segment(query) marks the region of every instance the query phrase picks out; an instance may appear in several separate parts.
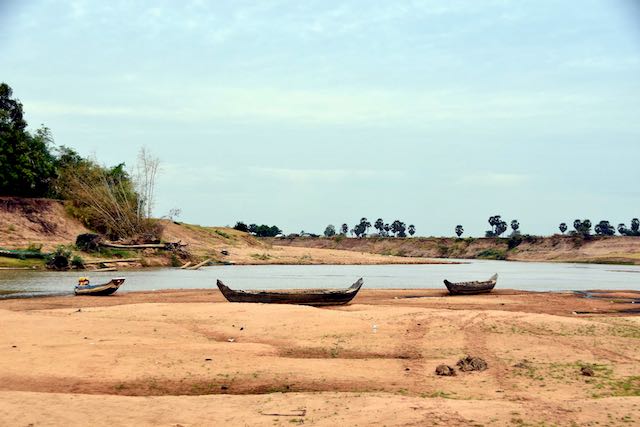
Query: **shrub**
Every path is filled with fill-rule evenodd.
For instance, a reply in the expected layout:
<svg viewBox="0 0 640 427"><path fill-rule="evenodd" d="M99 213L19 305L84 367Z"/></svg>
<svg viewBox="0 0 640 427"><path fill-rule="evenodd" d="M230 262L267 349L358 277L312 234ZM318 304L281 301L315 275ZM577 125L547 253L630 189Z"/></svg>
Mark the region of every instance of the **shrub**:
<svg viewBox="0 0 640 427"><path fill-rule="evenodd" d="M71 266L77 269L84 269L85 267L83 259L79 256L76 255L72 257L71 262Z"/></svg>
<svg viewBox="0 0 640 427"><path fill-rule="evenodd" d="M51 269L61 270L65 270L69 268L70 259L72 254L71 250L63 245L59 245L52 253L47 256L47 267Z"/></svg>
<svg viewBox="0 0 640 427"><path fill-rule="evenodd" d="M476 257L480 259L499 260L505 260L506 258L506 254L504 250L502 250L490 248L482 251L476 254Z"/></svg>

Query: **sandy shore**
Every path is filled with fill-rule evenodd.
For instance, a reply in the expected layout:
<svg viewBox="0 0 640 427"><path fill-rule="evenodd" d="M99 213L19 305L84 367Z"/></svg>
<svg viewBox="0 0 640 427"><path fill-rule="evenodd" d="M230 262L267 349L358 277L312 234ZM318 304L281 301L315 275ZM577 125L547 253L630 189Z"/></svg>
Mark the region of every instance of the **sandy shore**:
<svg viewBox="0 0 640 427"><path fill-rule="evenodd" d="M604 299L584 299L571 294L528 293L504 290L485 296L447 297L437 290L363 290L349 306L329 308L226 303L216 290L116 294L112 297L61 297L0 301L0 425L270 425L543 425L640 425L640 317L614 313L633 305L616 302L629 293L610 294ZM436 366L443 363L451 366L466 353L486 359L489 369L442 378L433 374ZM596 376L581 376L580 367L591 365Z"/></svg>

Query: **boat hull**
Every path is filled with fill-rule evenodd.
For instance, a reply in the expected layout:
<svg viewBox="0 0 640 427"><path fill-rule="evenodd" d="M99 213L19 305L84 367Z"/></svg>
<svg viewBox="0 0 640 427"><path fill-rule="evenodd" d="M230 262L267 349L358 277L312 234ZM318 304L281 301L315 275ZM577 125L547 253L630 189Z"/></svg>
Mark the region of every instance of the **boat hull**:
<svg viewBox="0 0 640 427"><path fill-rule="evenodd" d="M115 278L108 282L104 284L84 286L82 287L76 286L74 291L76 296L103 296L110 295L116 292L126 279L123 278Z"/></svg>
<svg viewBox="0 0 640 427"><path fill-rule="evenodd" d="M497 279L498 275L496 274L487 281L459 282L457 283L444 280L445 285L451 295L469 295L487 293L491 292L497 283Z"/></svg>
<svg viewBox="0 0 640 427"><path fill-rule="evenodd" d="M288 290L277 290L273 291L263 290L233 290L228 287L218 280L217 285L221 292L229 302L257 303L278 304L291 304L317 306L322 306L341 305L349 303L357 294L363 284L363 280L360 279L350 287L346 289L310 289Z"/></svg>

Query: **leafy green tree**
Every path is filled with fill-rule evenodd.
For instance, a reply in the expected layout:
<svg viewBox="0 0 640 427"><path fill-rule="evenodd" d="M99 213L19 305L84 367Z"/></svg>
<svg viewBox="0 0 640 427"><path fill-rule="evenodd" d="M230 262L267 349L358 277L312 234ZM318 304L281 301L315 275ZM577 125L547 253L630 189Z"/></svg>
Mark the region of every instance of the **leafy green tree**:
<svg viewBox="0 0 640 427"><path fill-rule="evenodd" d="M349 233L349 228L347 224L345 223L343 223L341 227L341 232L343 235L347 235L348 231Z"/></svg>
<svg viewBox="0 0 640 427"><path fill-rule="evenodd" d="M589 219L585 219L581 221L580 219L576 219L573 224L575 231L575 233L580 234L584 236L589 236L591 232L592 223Z"/></svg>
<svg viewBox="0 0 640 427"><path fill-rule="evenodd" d="M233 228L239 231L244 232L249 232L249 228L244 222L240 221L238 221Z"/></svg>
<svg viewBox="0 0 640 427"><path fill-rule="evenodd" d="M487 231L485 234L486 237L498 237L504 233L507 229L507 223L501 219L501 215L496 215L490 217L488 221L492 229Z"/></svg>
<svg viewBox="0 0 640 427"><path fill-rule="evenodd" d="M562 222L559 226L559 229L563 235L567 230L567 228L568 228L566 223Z"/></svg>
<svg viewBox="0 0 640 427"><path fill-rule="evenodd" d="M374 228L379 231L378 232L382 237L384 234L384 222L382 218L378 218L374 224Z"/></svg>
<svg viewBox="0 0 640 427"><path fill-rule="evenodd" d="M387 223L385 223L383 227L384 233L385 236L389 236L389 235L391 231L391 226Z"/></svg>
<svg viewBox="0 0 640 427"><path fill-rule="evenodd" d="M608 222L610 221L602 220L594 227L596 234L601 235L613 236L615 234L615 230L613 226Z"/></svg>
<svg viewBox="0 0 640 427"><path fill-rule="evenodd" d="M461 225L456 225L455 230L455 234L460 238L461 236L464 232L463 226Z"/></svg>
<svg viewBox="0 0 640 427"><path fill-rule="evenodd" d="M330 224L330 225L327 226L324 231L324 236L327 237L332 237L336 235L336 231L334 226Z"/></svg>
<svg viewBox="0 0 640 427"><path fill-rule="evenodd" d="M410 236L413 236L415 233L416 232L415 225L412 224L408 226L408 232Z"/></svg>
<svg viewBox="0 0 640 427"><path fill-rule="evenodd" d="M520 226L518 220L515 219L511 221L510 225L513 231L513 232L517 232Z"/></svg>
<svg viewBox="0 0 640 427"><path fill-rule="evenodd" d="M363 217L358 224L356 224L353 230L356 236L359 237L365 237L369 228L371 227L371 223L368 221L366 217Z"/></svg>
<svg viewBox="0 0 640 427"><path fill-rule="evenodd" d="M398 237L406 237L406 227L405 223L400 221L401 220L395 220L391 225L391 230L397 238Z"/></svg>
<svg viewBox="0 0 640 427"><path fill-rule="evenodd" d="M618 231L621 235L632 236L640 236L640 220L637 219L639 218L633 218L631 221L631 228L627 228L625 224L622 223L618 225Z"/></svg>
<svg viewBox="0 0 640 427"><path fill-rule="evenodd" d="M13 90L5 83L0 83L0 166L0 195L32 197L48 196L51 183L55 175L54 157L49 150L53 141L49 129L45 127L40 128L33 135L26 130L27 124L23 116L23 106L18 100L13 98Z"/></svg>

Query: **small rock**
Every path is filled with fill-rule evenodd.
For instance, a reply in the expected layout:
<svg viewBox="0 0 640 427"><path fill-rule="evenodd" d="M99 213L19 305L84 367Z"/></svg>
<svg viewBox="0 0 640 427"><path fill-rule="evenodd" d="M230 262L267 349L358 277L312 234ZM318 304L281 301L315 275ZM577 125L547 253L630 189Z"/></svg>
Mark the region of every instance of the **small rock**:
<svg viewBox="0 0 640 427"><path fill-rule="evenodd" d="M206 358L203 360L208 361L212 361L212 358Z"/></svg>
<svg viewBox="0 0 640 427"><path fill-rule="evenodd" d="M442 364L437 366L435 371L436 375L443 376L457 376L456 372L454 368L447 365Z"/></svg>
<svg viewBox="0 0 640 427"><path fill-rule="evenodd" d="M586 376L591 377L595 376L595 372L594 371L591 367L587 366L582 366L580 371L583 376Z"/></svg>
<svg viewBox="0 0 640 427"><path fill-rule="evenodd" d="M474 357L467 355L465 358L461 359L457 362L457 365L461 371L465 372L474 371L482 371L488 368L486 361L478 357Z"/></svg>
<svg viewBox="0 0 640 427"><path fill-rule="evenodd" d="M221 390L228 390L228 386L224 385L222 385L221 388Z"/></svg>
<svg viewBox="0 0 640 427"><path fill-rule="evenodd" d="M83 310L80 308L76 310L76 312L80 312Z"/></svg>
<svg viewBox="0 0 640 427"><path fill-rule="evenodd" d="M410 368L406 367L408 368L405 368L405 371L410 371Z"/></svg>
<svg viewBox="0 0 640 427"><path fill-rule="evenodd" d="M16 345L12 345L12 348L17 348L17 346Z"/></svg>
<svg viewBox="0 0 640 427"><path fill-rule="evenodd" d="M235 341L235 339L233 338L229 338L227 341L231 343Z"/></svg>
<svg viewBox="0 0 640 427"><path fill-rule="evenodd" d="M240 327L240 331L244 330L244 327Z"/></svg>

